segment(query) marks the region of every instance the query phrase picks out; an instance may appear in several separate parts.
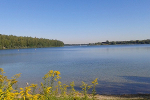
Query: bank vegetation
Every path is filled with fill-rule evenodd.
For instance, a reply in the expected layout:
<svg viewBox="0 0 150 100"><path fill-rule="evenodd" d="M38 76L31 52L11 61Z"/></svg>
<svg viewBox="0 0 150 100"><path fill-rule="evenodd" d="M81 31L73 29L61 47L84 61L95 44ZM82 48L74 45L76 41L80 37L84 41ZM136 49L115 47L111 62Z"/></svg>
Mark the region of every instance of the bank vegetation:
<svg viewBox="0 0 150 100"><path fill-rule="evenodd" d="M0 34L0 49L12 49L27 48L36 48L51 47L55 47L64 46L64 43L62 41L50 39L52 40L49 39L41 38L26 37L9 35L4 35Z"/></svg>

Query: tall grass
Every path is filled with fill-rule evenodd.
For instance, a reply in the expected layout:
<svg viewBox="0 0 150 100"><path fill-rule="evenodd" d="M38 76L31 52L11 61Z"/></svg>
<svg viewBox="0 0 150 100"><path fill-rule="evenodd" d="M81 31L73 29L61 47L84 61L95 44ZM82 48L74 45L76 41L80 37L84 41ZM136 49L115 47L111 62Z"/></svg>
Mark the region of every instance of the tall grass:
<svg viewBox="0 0 150 100"><path fill-rule="evenodd" d="M80 91L76 91L74 87L75 86L74 81L70 83L70 85L63 84L59 81L58 81L61 77L60 78L60 73L59 71L55 71L51 70L46 74L45 74L43 78L43 83L42 81L40 86L39 86L36 84L32 84L28 85L25 87L18 88L17 81L18 83L18 78L20 77L21 73L15 75L10 79L6 78L8 77L3 74L5 73L4 71L1 67L0 70L0 100L95 100L96 91L95 88L98 83L97 78L93 81L92 80L92 85L89 86L89 85L84 82L83 81L81 86L80 86L82 90L80 93ZM92 97L89 96L88 91L91 87L92 89ZM39 91L37 94L36 91ZM67 88L70 87L70 89Z"/></svg>

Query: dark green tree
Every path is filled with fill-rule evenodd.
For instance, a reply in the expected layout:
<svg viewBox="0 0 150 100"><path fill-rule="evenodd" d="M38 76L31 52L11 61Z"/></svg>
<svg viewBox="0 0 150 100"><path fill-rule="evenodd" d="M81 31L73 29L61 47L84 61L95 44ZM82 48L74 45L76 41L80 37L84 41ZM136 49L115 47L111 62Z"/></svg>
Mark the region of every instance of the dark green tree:
<svg viewBox="0 0 150 100"><path fill-rule="evenodd" d="M11 49L26 48L36 48L49 47L53 47L64 46L64 43L61 41L57 40L53 40L40 38L24 37L21 36L19 37L11 35L7 36L9 35L4 35L0 34L0 49Z"/></svg>

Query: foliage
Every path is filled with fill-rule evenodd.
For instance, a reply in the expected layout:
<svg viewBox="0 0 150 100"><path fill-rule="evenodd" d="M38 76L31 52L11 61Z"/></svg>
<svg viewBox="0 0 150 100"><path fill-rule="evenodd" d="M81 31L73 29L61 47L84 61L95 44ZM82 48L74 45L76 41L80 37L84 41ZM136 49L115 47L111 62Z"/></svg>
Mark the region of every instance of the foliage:
<svg viewBox="0 0 150 100"><path fill-rule="evenodd" d="M128 44L150 44L150 39L146 39L148 40L138 40L124 41L108 41L108 40L105 42L99 42L92 44L88 44L91 45L115 45Z"/></svg>
<svg viewBox="0 0 150 100"><path fill-rule="evenodd" d="M0 100L86 100L95 99L96 92L95 90L95 86L98 84L97 79L97 78L93 81L92 82L93 85L94 86L90 85L90 86L83 82L81 87L82 89L81 94L80 92L75 90L74 85L75 87L74 81L70 83L70 86L65 84L62 84L59 80L58 82L56 81L62 77L60 77L60 73L59 71L55 71L51 70L46 74L45 74L43 78L44 82L41 82L41 86L39 87L39 91L37 90L38 85L36 84L30 84L28 87L28 83L26 87L22 88L19 89L21 90L16 90L18 89L13 87L18 81L17 79L20 77L21 73L15 75L10 79L7 78L7 76L4 76L4 71L1 67L0 70ZM93 88L92 93L93 97L91 98L89 98L89 94L87 94L89 89L92 88L93 87ZM70 87L70 90L68 90L68 87Z"/></svg>
<svg viewBox="0 0 150 100"><path fill-rule="evenodd" d="M26 48L38 48L47 47L51 47L64 46L64 43L62 41L56 40L52 40L40 38L36 38L35 36L35 38L29 37L21 37L21 36L19 37L11 35L7 36L9 35L1 35L0 33L0 49L11 49Z"/></svg>
<svg viewBox="0 0 150 100"><path fill-rule="evenodd" d="M89 84L86 84L86 83L82 81L82 86L79 86L82 88L82 92L84 95L84 99L87 100L88 98L87 94L88 90L92 87L87 85Z"/></svg>
<svg viewBox="0 0 150 100"><path fill-rule="evenodd" d="M93 81L92 82L93 88L92 92L92 96L93 100L96 98L94 98L96 94L96 89L95 88L98 83L98 78L97 78Z"/></svg>

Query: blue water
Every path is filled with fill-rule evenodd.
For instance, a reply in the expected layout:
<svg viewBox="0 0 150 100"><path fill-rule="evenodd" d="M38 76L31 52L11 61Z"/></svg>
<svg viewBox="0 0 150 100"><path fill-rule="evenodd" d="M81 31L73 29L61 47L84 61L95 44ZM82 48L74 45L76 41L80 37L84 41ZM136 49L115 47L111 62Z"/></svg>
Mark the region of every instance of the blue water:
<svg viewBox="0 0 150 100"><path fill-rule="evenodd" d="M22 73L19 79L19 86L25 86L26 82L40 84L44 75L50 70L57 70L61 72L61 77L62 77L60 81L65 84L69 84L70 82L75 81L76 89L80 91L81 80L90 85L92 80L98 78L99 83L97 87L97 93L102 94L125 94L146 93L150 93L150 45L112 45L106 46L68 46L63 47L45 48L40 48L24 49L16 50L18 49L8 50L0 50L0 67L4 69L5 73L9 78L14 75L18 73Z"/></svg>

